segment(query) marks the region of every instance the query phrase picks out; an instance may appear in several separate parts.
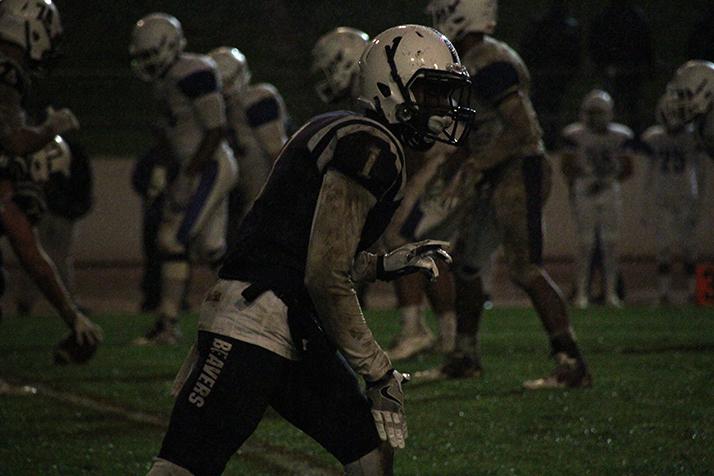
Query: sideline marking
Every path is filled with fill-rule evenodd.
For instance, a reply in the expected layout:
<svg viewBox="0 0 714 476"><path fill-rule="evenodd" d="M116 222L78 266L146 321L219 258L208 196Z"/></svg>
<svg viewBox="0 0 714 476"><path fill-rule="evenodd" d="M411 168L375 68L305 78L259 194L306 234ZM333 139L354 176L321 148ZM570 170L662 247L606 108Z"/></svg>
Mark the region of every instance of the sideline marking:
<svg viewBox="0 0 714 476"><path fill-rule="evenodd" d="M242 447L236 455L262 467L285 474L325 476L335 476L342 473L311 455L270 443L261 441L255 438L250 438ZM55 390L43 385L29 385L16 383L10 385L26 388L32 388L37 391L26 393L27 398L31 398L35 395L42 396L66 403L96 411L100 413L111 414L132 422L148 425L164 429L168 427L168 422L164 417L130 409L119 405L72 393Z"/></svg>

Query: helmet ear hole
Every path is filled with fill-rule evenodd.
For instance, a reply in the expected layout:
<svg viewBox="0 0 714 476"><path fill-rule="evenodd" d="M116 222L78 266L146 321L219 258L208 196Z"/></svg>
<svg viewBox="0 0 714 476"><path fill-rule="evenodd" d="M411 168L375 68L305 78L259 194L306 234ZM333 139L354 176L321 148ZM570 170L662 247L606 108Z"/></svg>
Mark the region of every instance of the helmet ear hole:
<svg viewBox="0 0 714 476"><path fill-rule="evenodd" d="M416 115L416 110L414 105L405 103L397 106L395 110L395 114L398 121L405 123L411 121Z"/></svg>
<svg viewBox="0 0 714 476"><path fill-rule="evenodd" d="M377 86L381 94L386 98L391 96L391 90L389 86L381 82L377 82Z"/></svg>

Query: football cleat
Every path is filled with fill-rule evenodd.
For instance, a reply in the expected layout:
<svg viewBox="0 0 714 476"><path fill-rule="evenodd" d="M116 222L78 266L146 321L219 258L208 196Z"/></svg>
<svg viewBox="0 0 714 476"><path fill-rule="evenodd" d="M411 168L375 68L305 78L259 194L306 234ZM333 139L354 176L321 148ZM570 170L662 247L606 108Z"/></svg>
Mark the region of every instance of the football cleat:
<svg viewBox="0 0 714 476"><path fill-rule="evenodd" d="M151 329L143 336L137 338L132 341L132 345L139 346L166 345L176 345L182 336L177 323L169 321L160 317Z"/></svg>
<svg viewBox="0 0 714 476"><path fill-rule="evenodd" d="M454 352L448 358L446 363L441 366L417 372L413 374L413 381L418 382L427 382L450 379L455 379L478 378L482 375L483 371L480 360L477 356L460 352Z"/></svg>
<svg viewBox="0 0 714 476"><path fill-rule="evenodd" d="M609 307L617 309L621 309L625 306L624 305L623 301L615 294L611 294L606 297L606 305Z"/></svg>
<svg viewBox="0 0 714 476"><path fill-rule="evenodd" d="M573 303L576 308L579 309L587 309L589 305L589 301L587 296L585 295L580 295L576 296Z"/></svg>
<svg viewBox="0 0 714 476"><path fill-rule="evenodd" d="M588 371L586 366L583 362L570 357L563 352L555 354L556 366L552 373L544 378L540 378L523 382L523 387L528 390L554 389L573 388L588 388L592 386L592 377Z"/></svg>
<svg viewBox="0 0 714 476"><path fill-rule="evenodd" d="M427 329L423 329L422 333L415 335L400 335L396 340L392 347L386 352L391 360L401 360L409 358L431 349L435 342L435 338L432 332Z"/></svg>

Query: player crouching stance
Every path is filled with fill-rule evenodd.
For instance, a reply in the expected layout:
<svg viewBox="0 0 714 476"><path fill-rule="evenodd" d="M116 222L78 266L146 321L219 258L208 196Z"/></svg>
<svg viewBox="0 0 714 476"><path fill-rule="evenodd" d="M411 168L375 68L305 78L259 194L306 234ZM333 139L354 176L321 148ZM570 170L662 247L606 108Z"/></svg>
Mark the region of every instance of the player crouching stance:
<svg viewBox="0 0 714 476"><path fill-rule="evenodd" d="M435 257L450 259L436 242L408 244L387 255L376 256L365 251L383 232L400 201L405 179L403 145L426 146L438 140L456 144L465 135L472 116L461 94L468 91L469 80L450 41L431 28L409 25L392 28L375 37L360 59L360 100L368 108L365 115L342 111L317 116L301 128L282 150L268 181L242 225L238 237L202 307L195 356L185 377L177 377L178 395L160 453L149 474L220 474L231 456L254 431L268 405L323 446L343 464L347 475L379 475L392 473L393 448L403 448L407 434L402 387L405 376L396 371L367 326L353 288L352 281L384 279L419 270L436 275ZM366 396L360 389L353 370L366 380Z"/></svg>

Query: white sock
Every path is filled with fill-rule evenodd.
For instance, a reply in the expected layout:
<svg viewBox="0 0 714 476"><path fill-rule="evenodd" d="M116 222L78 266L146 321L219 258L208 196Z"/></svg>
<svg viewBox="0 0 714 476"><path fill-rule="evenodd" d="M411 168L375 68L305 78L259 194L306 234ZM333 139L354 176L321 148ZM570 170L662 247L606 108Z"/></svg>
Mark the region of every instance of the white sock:
<svg viewBox="0 0 714 476"><path fill-rule="evenodd" d="M179 313L180 306L186 287L189 275L189 265L187 261L168 261L162 264L162 300L159 308L161 316L170 321L175 321Z"/></svg>
<svg viewBox="0 0 714 476"><path fill-rule="evenodd" d="M419 305L408 305L399 309L402 325L402 334L409 336L415 335L421 333L422 329L422 325L421 321L422 317L422 307Z"/></svg>
<svg viewBox="0 0 714 476"><path fill-rule="evenodd" d="M438 316L438 320L440 333L440 343L442 352L450 352L454 350L456 338L456 330L457 326L456 315L454 311L448 311L442 313Z"/></svg>

